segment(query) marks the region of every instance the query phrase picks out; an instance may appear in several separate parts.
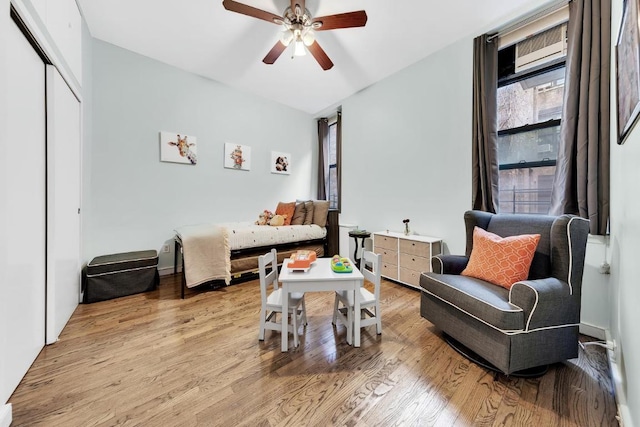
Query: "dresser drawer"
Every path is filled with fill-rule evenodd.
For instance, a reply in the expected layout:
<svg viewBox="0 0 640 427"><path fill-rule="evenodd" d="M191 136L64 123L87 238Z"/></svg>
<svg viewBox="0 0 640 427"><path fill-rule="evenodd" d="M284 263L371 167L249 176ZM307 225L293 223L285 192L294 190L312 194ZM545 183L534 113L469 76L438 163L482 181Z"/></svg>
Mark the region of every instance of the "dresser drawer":
<svg viewBox="0 0 640 427"><path fill-rule="evenodd" d="M430 271L430 262L429 258L407 254L402 252L400 255L400 264L399 264L401 268L407 268L412 270L421 272L424 271Z"/></svg>
<svg viewBox="0 0 640 427"><path fill-rule="evenodd" d="M421 273L417 271L405 268L400 268L400 275L399 279L400 281L419 288L419 281Z"/></svg>
<svg viewBox="0 0 640 427"><path fill-rule="evenodd" d="M374 234L374 245L380 248L391 249L397 252L398 244L398 239L395 237L388 236L381 234Z"/></svg>
<svg viewBox="0 0 640 427"><path fill-rule="evenodd" d="M396 280L398 279L398 268L396 264L394 264L382 262L381 271L381 275L387 277L391 279Z"/></svg>
<svg viewBox="0 0 640 427"><path fill-rule="evenodd" d="M385 263L390 263L396 265L398 264L398 258L397 250L393 250L382 248L375 247L374 249L374 253L382 255L381 256L382 262Z"/></svg>
<svg viewBox="0 0 640 427"><path fill-rule="evenodd" d="M430 244L426 242L415 241L402 239L400 241L400 249L399 249L401 253L409 254L428 258L431 256L430 249Z"/></svg>

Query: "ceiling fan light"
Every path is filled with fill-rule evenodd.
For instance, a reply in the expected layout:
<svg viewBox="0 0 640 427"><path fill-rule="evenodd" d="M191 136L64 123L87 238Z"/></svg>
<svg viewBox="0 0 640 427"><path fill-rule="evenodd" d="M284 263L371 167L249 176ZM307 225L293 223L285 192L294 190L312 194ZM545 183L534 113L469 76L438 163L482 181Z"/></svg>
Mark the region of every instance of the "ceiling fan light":
<svg viewBox="0 0 640 427"><path fill-rule="evenodd" d="M303 41L305 46L310 46L314 43L315 39L314 33L311 31L307 31L303 37L302 38Z"/></svg>
<svg viewBox="0 0 640 427"><path fill-rule="evenodd" d="M292 42L294 37L291 31L287 30L286 30L281 33L280 38L281 43L288 47L291 42Z"/></svg>
<svg viewBox="0 0 640 427"><path fill-rule="evenodd" d="M306 55L306 50L303 42L300 38L295 42L294 51L294 56L302 56Z"/></svg>

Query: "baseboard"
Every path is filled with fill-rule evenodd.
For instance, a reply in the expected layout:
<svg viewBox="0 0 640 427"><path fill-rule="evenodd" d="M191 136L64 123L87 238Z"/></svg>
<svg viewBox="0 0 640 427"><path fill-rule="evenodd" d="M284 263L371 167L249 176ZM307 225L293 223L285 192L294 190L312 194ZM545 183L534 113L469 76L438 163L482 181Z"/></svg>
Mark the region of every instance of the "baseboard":
<svg viewBox="0 0 640 427"><path fill-rule="evenodd" d="M600 327L595 326L585 323L580 323L579 328L579 332L584 335L590 336L600 340L605 340L606 336L605 329Z"/></svg>
<svg viewBox="0 0 640 427"><path fill-rule="evenodd" d="M0 427L9 427L12 421L12 405L8 403L0 407Z"/></svg>
<svg viewBox="0 0 640 427"><path fill-rule="evenodd" d="M615 347L613 350L607 349L608 359L612 382L614 386L616 405L617 403L618 416L617 416L620 427L634 427L633 424L630 411L626 401L626 396L624 391L623 382L619 366L616 359L615 352ZM606 330L606 338L607 342L613 342L609 330Z"/></svg>
<svg viewBox="0 0 640 427"><path fill-rule="evenodd" d="M158 272L160 276L165 276L174 274L174 268L173 266L170 266L166 267L158 268ZM180 265L178 268L178 273L180 273L182 272L182 268Z"/></svg>

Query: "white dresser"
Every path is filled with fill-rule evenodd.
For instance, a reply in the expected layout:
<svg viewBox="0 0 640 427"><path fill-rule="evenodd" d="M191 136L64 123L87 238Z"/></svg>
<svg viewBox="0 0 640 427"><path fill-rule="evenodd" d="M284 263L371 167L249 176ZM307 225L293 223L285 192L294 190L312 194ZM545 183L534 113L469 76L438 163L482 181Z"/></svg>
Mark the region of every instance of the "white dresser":
<svg viewBox="0 0 640 427"><path fill-rule="evenodd" d="M406 284L413 287L419 288L419 279L422 272L431 271L431 257L442 253L442 239L428 236L412 235L404 235L403 233L380 231L372 234L373 240L373 252L381 255L382 261L381 273L383 277Z"/></svg>

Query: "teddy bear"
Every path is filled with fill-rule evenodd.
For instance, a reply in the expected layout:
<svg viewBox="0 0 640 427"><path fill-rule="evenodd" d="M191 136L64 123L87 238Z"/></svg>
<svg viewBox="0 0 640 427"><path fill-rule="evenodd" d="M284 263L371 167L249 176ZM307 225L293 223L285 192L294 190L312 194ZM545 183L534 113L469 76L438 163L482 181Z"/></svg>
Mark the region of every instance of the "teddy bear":
<svg viewBox="0 0 640 427"><path fill-rule="evenodd" d="M264 210L259 216L258 220L254 223L257 225L269 225L271 220L274 216L272 212L268 210Z"/></svg>
<svg viewBox="0 0 640 427"><path fill-rule="evenodd" d="M281 215L277 214L276 216L275 214L269 222L269 225L274 226L280 226L284 225L285 219L286 219L286 215Z"/></svg>

